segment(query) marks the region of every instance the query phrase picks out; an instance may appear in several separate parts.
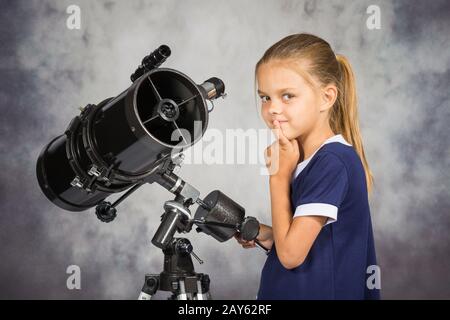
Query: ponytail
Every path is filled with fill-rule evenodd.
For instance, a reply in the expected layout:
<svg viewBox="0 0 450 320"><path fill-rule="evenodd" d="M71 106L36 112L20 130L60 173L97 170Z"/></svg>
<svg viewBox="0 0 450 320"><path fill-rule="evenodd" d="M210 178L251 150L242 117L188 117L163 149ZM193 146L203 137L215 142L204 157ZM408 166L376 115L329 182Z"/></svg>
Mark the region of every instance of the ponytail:
<svg viewBox="0 0 450 320"><path fill-rule="evenodd" d="M333 131L336 132L341 133L347 142L348 141L353 146L360 158L364 168L366 179L368 193L371 193L373 185L373 176L367 161L364 150L359 125L358 110L356 90L356 81L350 64L346 57L339 54L335 56L339 66L340 76L340 85L338 85L339 94L330 116L330 125Z"/></svg>

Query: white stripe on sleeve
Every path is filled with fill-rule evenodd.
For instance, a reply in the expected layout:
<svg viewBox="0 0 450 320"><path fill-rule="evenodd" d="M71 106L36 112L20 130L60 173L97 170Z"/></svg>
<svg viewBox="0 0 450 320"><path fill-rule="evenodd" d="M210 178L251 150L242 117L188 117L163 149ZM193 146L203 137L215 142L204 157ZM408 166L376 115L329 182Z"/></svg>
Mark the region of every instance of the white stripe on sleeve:
<svg viewBox="0 0 450 320"><path fill-rule="evenodd" d="M295 209L294 218L301 216L323 216L328 217L327 221L324 226L330 223L337 221L337 216L338 208L334 205L323 203L310 203L306 204L300 205Z"/></svg>

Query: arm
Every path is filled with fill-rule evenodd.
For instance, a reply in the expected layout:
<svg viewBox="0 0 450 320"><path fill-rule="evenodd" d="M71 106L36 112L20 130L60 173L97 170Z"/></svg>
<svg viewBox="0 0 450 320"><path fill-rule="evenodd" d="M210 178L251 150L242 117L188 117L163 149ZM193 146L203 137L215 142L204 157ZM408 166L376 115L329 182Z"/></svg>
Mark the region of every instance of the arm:
<svg viewBox="0 0 450 320"><path fill-rule="evenodd" d="M326 221L326 217L312 215L293 218L290 201L290 183L292 174L296 167L300 156L300 148L296 139L289 140L284 134L278 121L274 121L274 125L273 132L278 140L266 149L266 164L269 170L270 175L269 182L270 188L271 206L273 238L277 248L277 254L280 261L285 268L290 269L294 268L303 263L323 225Z"/></svg>
<svg viewBox="0 0 450 320"><path fill-rule="evenodd" d="M280 261L285 268L290 269L297 267L303 263L327 218L320 216L309 216L292 218L293 214L290 208L290 201L289 197L290 187L289 180L275 176L270 176L270 183L273 239L277 246L277 254Z"/></svg>
<svg viewBox="0 0 450 320"><path fill-rule="evenodd" d="M301 264L305 259L309 252L315 239L320 231L327 218L320 216L315 216L297 217L293 220L291 210L283 210L283 206L272 206L273 225L277 228L276 234L281 236L277 243L277 253L281 263L285 268L290 269L294 268ZM260 224L260 230L256 239L266 248L270 250L274 242L274 233L273 228L264 224ZM255 241L246 241L240 238L240 234L236 234L235 237L239 243L246 249L256 247ZM276 183L273 184L275 190L272 199L278 203L283 202L275 199L281 199L286 195L277 191L280 189L276 187ZM288 229L284 237L282 231ZM287 200L289 206L289 198ZM289 227L282 227L286 225Z"/></svg>
<svg viewBox="0 0 450 320"><path fill-rule="evenodd" d="M268 226L264 224L260 224L260 228L259 233L256 239L260 242L261 245L270 250L272 247L274 241L273 238L273 234L272 227Z"/></svg>

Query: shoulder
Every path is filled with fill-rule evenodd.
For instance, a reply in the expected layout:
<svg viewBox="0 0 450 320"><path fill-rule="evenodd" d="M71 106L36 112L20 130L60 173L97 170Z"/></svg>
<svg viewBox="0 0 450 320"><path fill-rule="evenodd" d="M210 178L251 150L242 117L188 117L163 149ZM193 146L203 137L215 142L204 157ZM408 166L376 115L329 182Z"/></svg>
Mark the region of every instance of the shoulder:
<svg viewBox="0 0 450 320"><path fill-rule="evenodd" d="M309 171L313 171L318 172L325 170L335 170L346 169L346 164L345 166L347 156L345 155L348 151L349 146L344 145L339 143L331 143L325 145L316 153L312 159L309 167Z"/></svg>
<svg viewBox="0 0 450 320"><path fill-rule="evenodd" d="M292 199L295 209L294 216L313 215L328 216L327 224L336 221L338 209L341 205L347 194L349 186L349 175L343 157L341 157L339 152L335 152L334 148L329 149L327 144L320 149L313 157L299 179L294 182L292 195Z"/></svg>
<svg viewBox="0 0 450 320"><path fill-rule="evenodd" d="M347 145L337 142L333 142L325 145L318 151L311 164L312 166L323 167L327 167L337 169L344 168L348 171L352 170L352 167L360 165L360 159L355 149L351 145Z"/></svg>
<svg viewBox="0 0 450 320"><path fill-rule="evenodd" d="M358 172L359 175L362 169L364 170L362 163L356 151L352 145L340 143L341 142L332 142L324 145L317 151L311 159L306 161L306 164L302 165L305 161L298 166L294 178L298 180L302 180L310 178L313 179L318 176L319 177L332 174L339 172L346 172L348 176L354 172Z"/></svg>

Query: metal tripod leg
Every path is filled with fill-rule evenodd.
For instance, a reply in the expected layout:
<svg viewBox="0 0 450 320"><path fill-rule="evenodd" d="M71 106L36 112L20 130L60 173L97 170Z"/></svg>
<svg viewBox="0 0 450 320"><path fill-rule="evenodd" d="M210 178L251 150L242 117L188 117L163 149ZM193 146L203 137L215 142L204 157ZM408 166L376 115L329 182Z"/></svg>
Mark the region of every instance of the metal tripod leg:
<svg viewBox="0 0 450 320"><path fill-rule="evenodd" d="M209 288L210 280L208 275L205 274L200 277L202 278L197 281L197 293L195 297L195 300L211 300L211 294L210 296Z"/></svg>
<svg viewBox="0 0 450 320"><path fill-rule="evenodd" d="M184 280L183 279L179 279L178 282L178 292L176 296L176 300L193 300L188 298L192 298L191 294L186 293L185 284ZM174 295L175 297L175 294Z"/></svg>
<svg viewBox="0 0 450 320"><path fill-rule="evenodd" d="M211 296L209 292L209 286L210 280L208 275L202 274L197 274L196 288L190 288L186 287L186 278L180 278L176 281L177 285L176 284L177 289L173 292L172 299L175 300L210 300Z"/></svg>

